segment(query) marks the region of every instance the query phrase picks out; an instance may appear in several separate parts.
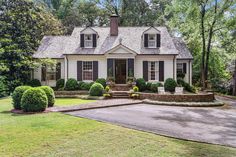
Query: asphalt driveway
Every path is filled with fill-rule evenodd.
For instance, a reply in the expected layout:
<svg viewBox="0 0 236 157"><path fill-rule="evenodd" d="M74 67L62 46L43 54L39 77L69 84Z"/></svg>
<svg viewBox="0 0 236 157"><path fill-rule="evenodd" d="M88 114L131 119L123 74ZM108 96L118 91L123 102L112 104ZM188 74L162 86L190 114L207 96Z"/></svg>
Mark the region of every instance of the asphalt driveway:
<svg viewBox="0 0 236 157"><path fill-rule="evenodd" d="M82 117L96 120L116 124L130 128L136 129L173 137L216 144L226 145L229 146L236 147L236 110L225 110L217 108L199 108L183 107L161 106L145 104L138 104L136 105L114 107L98 109L84 110L66 113L75 116Z"/></svg>

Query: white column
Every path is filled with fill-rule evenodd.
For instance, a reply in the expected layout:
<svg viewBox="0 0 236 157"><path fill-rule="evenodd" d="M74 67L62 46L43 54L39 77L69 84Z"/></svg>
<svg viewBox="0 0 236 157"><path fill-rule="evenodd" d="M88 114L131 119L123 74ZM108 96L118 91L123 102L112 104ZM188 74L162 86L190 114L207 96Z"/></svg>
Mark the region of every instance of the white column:
<svg viewBox="0 0 236 157"><path fill-rule="evenodd" d="M65 79L64 77L66 83L68 76L67 68L68 70L68 59L66 55L65 55L64 59L64 63L65 67L64 65L64 70L65 74L64 72Z"/></svg>
<svg viewBox="0 0 236 157"><path fill-rule="evenodd" d="M189 64L190 72L189 76L191 78L188 80L190 80L189 84L192 85L192 61L189 62L190 66Z"/></svg>

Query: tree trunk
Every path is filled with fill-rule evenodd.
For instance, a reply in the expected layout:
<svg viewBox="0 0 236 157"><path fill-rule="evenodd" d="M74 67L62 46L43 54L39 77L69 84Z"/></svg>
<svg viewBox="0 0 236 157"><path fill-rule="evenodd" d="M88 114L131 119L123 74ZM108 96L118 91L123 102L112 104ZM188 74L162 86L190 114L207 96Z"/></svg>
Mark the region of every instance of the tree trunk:
<svg viewBox="0 0 236 157"><path fill-rule="evenodd" d="M236 96L236 60L235 58L235 63L234 68L235 66L234 71L234 73L233 78L234 76L233 83L234 81L233 88L233 95Z"/></svg>
<svg viewBox="0 0 236 157"><path fill-rule="evenodd" d="M203 6L205 5L201 6L201 28L202 44L202 53L201 68L201 84L203 88L204 90L205 88L204 86L205 82L205 75L204 71L205 67L205 59L206 47L205 32L204 20L205 14L205 6Z"/></svg>

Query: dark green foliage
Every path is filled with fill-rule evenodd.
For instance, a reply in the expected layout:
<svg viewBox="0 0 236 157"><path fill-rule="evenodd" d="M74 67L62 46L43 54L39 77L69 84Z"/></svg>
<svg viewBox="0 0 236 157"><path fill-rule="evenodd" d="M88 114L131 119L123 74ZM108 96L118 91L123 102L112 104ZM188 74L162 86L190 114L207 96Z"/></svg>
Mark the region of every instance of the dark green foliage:
<svg viewBox="0 0 236 157"><path fill-rule="evenodd" d="M77 80L76 80L72 78L68 79L65 86L65 90L69 91L78 90L78 84Z"/></svg>
<svg viewBox="0 0 236 157"><path fill-rule="evenodd" d="M26 84L32 87L37 87L41 86L41 82L37 79L33 79L31 80Z"/></svg>
<svg viewBox="0 0 236 157"><path fill-rule="evenodd" d="M106 86L106 79L102 78L99 78L94 82L102 84L105 89Z"/></svg>
<svg viewBox="0 0 236 157"><path fill-rule="evenodd" d="M27 90L32 88L29 86L18 86L20 87L16 87L12 95L13 105L14 109L18 109L19 111L21 108L21 101L23 93Z"/></svg>
<svg viewBox="0 0 236 157"><path fill-rule="evenodd" d="M5 83L4 79L1 77L0 78L0 98L8 95L8 91L6 86Z"/></svg>
<svg viewBox="0 0 236 157"><path fill-rule="evenodd" d="M78 89L81 90L82 90L82 85L86 82L81 81L79 82L78 83Z"/></svg>
<svg viewBox="0 0 236 157"><path fill-rule="evenodd" d="M39 88L32 88L24 92L24 93L21 100L21 106L24 112L41 112L45 110L48 105L48 101L46 93L41 89Z"/></svg>
<svg viewBox="0 0 236 157"><path fill-rule="evenodd" d="M192 86L188 83L186 82L182 79L177 79L178 86L179 85L185 88L184 89L184 90L194 93L196 93L196 88L195 90L194 86Z"/></svg>
<svg viewBox="0 0 236 157"><path fill-rule="evenodd" d="M139 89L141 92L146 90L146 83L144 79L142 78L140 78L136 80L136 85Z"/></svg>
<svg viewBox="0 0 236 157"><path fill-rule="evenodd" d="M175 91L175 86L176 88L177 84L175 80L171 78L169 78L165 80L164 87L166 91L173 92Z"/></svg>
<svg viewBox="0 0 236 157"><path fill-rule="evenodd" d="M92 96L102 96L103 95L104 87L99 83L94 83L91 87L89 91L89 94Z"/></svg>
<svg viewBox="0 0 236 157"><path fill-rule="evenodd" d="M0 62L5 68L0 70L1 75L5 76L7 84L8 89L12 92L17 86L21 85L26 84L30 77L30 73L34 66L32 56L38 47L43 36L48 34L52 35L61 33L58 20L56 20L50 12L44 10L43 6L39 7L34 4L34 3L27 0L4 0L0 2Z"/></svg>
<svg viewBox="0 0 236 157"><path fill-rule="evenodd" d="M151 82L147 82L146 85L146 90L147 90L151 91L151 87L152 83Z"/></svg>
<svg viewBox="0 0 236 157"><path fill-rule="evenodd" d="M158 92L158 87L163 87L163 84L159 82L155 83L152 83L151 86L151 91L155 93Z"/></svg>
<svg viewBox="0 0 236 157"><path fill-rule="evenodd" d="M91 83L87 82L83 82L81 85L81 90L90 90L91 86L95 83L93 82L89 82Z"/></svg>
<svg viewBox="0 0 236 157"><path fill-rule="evenodd" d="M64 88L65 84L65 80L63 79L59 79L58 81L57 79L56 86L56 90L60 90Z"/></svg>
<svg viewBox="0 0 236 157"><path fill-rule="evenodd" d="M47 86L42 86L38 88L42 89L45 93L46 93L48 101L48 107L52 107L54 105L55 101L55 96L54 91L51 87Z"/></svg>

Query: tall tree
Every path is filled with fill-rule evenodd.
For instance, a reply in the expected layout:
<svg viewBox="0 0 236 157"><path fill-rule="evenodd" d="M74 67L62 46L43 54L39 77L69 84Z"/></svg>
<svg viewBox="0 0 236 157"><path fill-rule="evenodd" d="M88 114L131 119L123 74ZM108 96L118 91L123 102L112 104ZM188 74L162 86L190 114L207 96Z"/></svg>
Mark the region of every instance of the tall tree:
<svg viewBox="0 0 236 157"><path fill-rule="evenodd" d="M5 76L10 91L12 91L15 87L24 83L29 79L31 68L33 64L32 55L39 45L40 41L44 35L48 35L49 34L53 35L62 34L61 25L51 14L47 12L41 7L35 6L34 3L23 0L2 0L0 3L0 60L2 67L0 73L1 75Z"/></svg>

